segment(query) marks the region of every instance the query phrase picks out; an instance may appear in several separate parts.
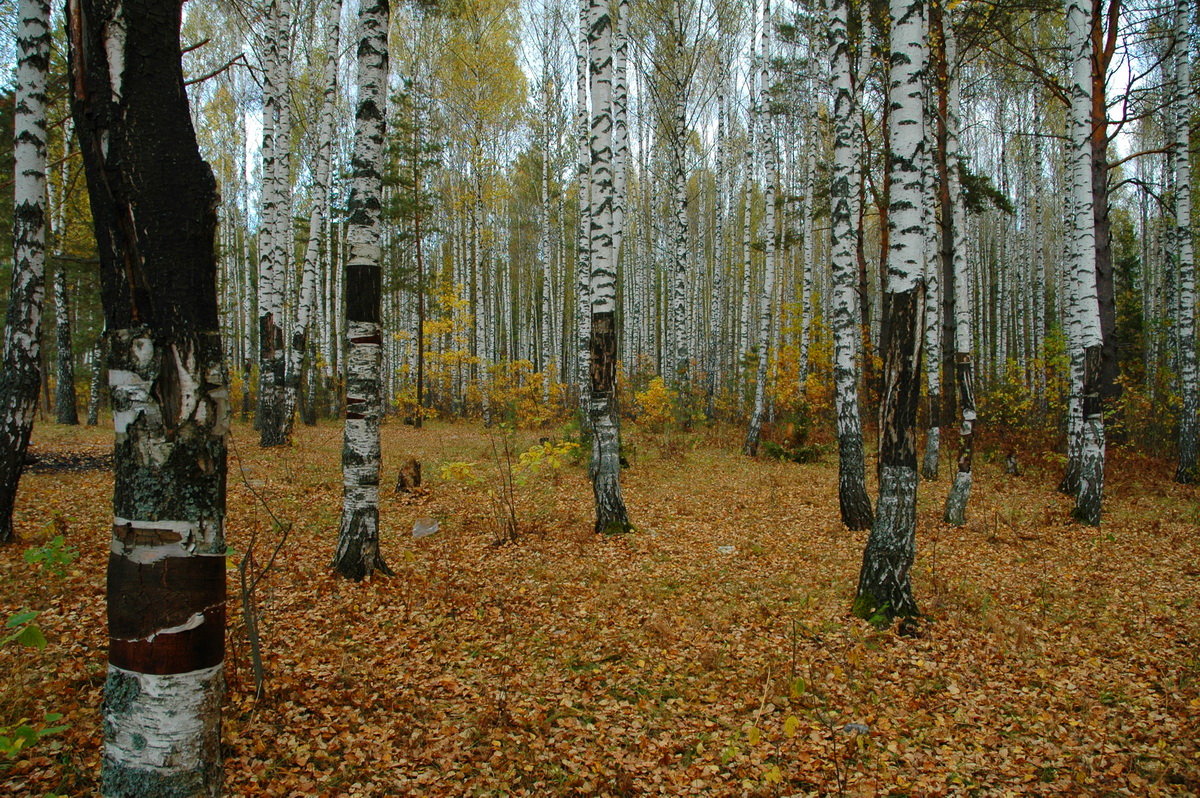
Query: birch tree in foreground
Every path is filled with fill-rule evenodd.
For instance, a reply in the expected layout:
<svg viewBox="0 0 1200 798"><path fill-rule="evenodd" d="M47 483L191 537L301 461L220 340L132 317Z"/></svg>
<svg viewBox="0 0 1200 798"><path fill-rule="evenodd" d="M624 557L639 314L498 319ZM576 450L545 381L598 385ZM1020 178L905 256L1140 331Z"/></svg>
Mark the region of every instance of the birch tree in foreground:
<svg viewBox="0 0 1200 798"><path fill-rule="evenodd" d="M382 330L381 325L381 226L382 158L385 129L384 107L388 61L387 40L389 11L388 0L364 0L359 13L358 92L348 227L349 256L345 268L346 313L348 344L346 372L346 408L342 467L344 495L339 537L333 565L342 576L358 580L368 577L376 570L391 574L379 551L380 422L383 410L381 387Z"/></svg>
<svg viewBox="0 0 1200 798"><path fill-rule="evenodd" d="M592 114L589 141L590 163L590 203L586 206L590 220L589 256L590 270L590 379L589 404L593 443L590 467L597 512L595 530L601 534L623 533L631 530L620 488L620 443L616 407L616 372L618 363L616 317L616 273L613 208L614 201L612 117L613 49L612 18L605 0L589 0L587 11L587 36Z"/></svg>
<svg viewBox="0 0 1200 798"><path fill-rule="evenodd" d="M847 28L849 11L849 0L829 0L829 54L832 70L834 97L834 155L831 184L831 237L832 281L831 324L834 337L834 368L839 464L839 501L842 521L850 530L870 529L873 513L865 482L865 461L858 396L859 321L853 204L852 175L857 166L854 145L854 116L857 110L853 92Z"/></svg>
<svg viewBox="0 0 1200 798"><path fill-rule="evenodd" d="M917 472L916 417L920 391L919 372L922 342L923 252L927 238L923 225L922 156L926 60L924 0L892 0L890 7L891 28L889 145L891 156L891 178L889 200L890 247L888 252L884 326L881 344L884 358L880 437L879 497L876 517L865 549L853 611L861 618L910 618L918 614L910 583L910 571L915 555Z"/></svg>
<svg viewBox="0 0 1200 798"><path fill-rule="evenodd" d="M21 0L18 11L17 64L14 116L14 162L13 265L11 290L4 331L3 369L0 373L0 544L13 540L12 512L32 428L40 381L40 343L39 332L44 294L46 146L46 76L50 53L49 3L45 0Z"/></svg>
<svg viewBox="0 0 1200 798"><path fill-rule="evenodd" d="M1100 522L1103 492L1105 445L1100 389L1101 343L1100 311L1096 280L1096 247L1091 170L1092 53L1089 32L1089 12L1079 0L1069 0L1066 7L1068 44L1071 53L1070 110L1070 163L1072 201L1067 260L1072 297L1071 342L1076 360L1082 360L1082 382L1075 381L1073 389L1080 396L1081 414L1076 430L1079 469L1075 495L1074 516L1083 523L1097 526Z"/></svg>
<svg viewBox="0 0 1200 798"><path fill-rule="evenodd" d="M1189 121L1196 104L1191 94L1189 17L1190 3L1186 0L1177 0L1175 22L1175 98L1173 109L1175 116L1173 149L1175 188L1175 227L1180 311L1178 325L1180 386L1182 402L1179 438L1179 459L1175 478L1179 483L1192 484L1200 480L1197 459L1198 440L1200 436L1200 388L1198 384L1195 315L1195 274L1191 216L1191 187L1189 150Z"/></svg>
<svg viewBox="0 0 1200 798"><path fill-rule="evenodd" d="M105 796L218 796L221 792L220 709L223 690L226 550L224 532L228 396L218 324L215 250L217 191L213 174L199 154L183 82L179 38L181 6L141 0L71 0L68 6L72 107L84 162L100 263L115 436L113 522L108 571L109 666L104 695L104 743L101 790Z"/></svg>

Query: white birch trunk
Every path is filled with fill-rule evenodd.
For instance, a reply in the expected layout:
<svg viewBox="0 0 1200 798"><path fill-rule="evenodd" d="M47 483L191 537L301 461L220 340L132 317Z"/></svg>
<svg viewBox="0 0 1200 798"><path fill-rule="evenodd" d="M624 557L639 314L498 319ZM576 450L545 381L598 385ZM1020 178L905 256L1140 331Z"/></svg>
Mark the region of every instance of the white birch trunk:
<svg viewBox="0 0 1200 798"><path fill-rule="evenodd" d="M592 456L590 468L596 505L595 532L607 534L631 531L620 488L620 438L616 407L616 371L619 360L617 345L617 295L613 208L614 203L612 90L613 86L613 48L612 21L607 4L601 0L590 0L587 10L587 40L588 44L591 106L589 145L590 163L590 187L589 290L591 315L590 334L590 415L593 435Z"/></svg>
<svg viewBox="0 0 1200 798"><path fill-rule="evenodd" d="M358 95L353 160L353 182L349 202L349 256L345 267L347 333L346 404L342 466L344 495L339 537L333 565L341 575L359 581L377 570L391 574L379 551L380 420L383 415L380 366L383 334L380 323L381 266L380 233L382 170L388 54L388 0L364 0L359 12Z"/></svg>
<svg viewBox="0 0 1200 798"><path fill-rule="evenodd" d="M1071 147L1073 211L1070 256L1072 263L1070 275L1072 294L1076 303L1075 313L1077 333L1074 348L1083 368L1083 378L1078 386L1081 398L1081 422L1077 433L1080 468L1074 516L1082 522L1094 526L1100 523L1102 505L1105 451L1104 430L1099 388L1101 334L1099 302L1096 285L1096 249L1091 172L1091 41L1089 33L1090 7L1086 10L1079 0L1067 0L1067 35L1072 54L1071 109Z"/></svg>
<svg viewBox="0 0 1200 798"><path fill-rule="evenodd" d="M540 120L541 178L541 191L538 222L539 229L538 260L541 267L540 333L537 367L542 375L542 398L544 403L549 403L552 383L555 374L553 344L554 316L552 300L554 293L551 257L551 215L550 211L551 167L552 91L550 69L551 51L550 10L546 8L543 35L541 80L542 112Z"/></svg>
<svg viewBox="0 0 1200 798"><path fill-rule="evenodd" d="M283 215L284 187L280 177L280 164L289 144L283 135L282 106L287 100L286 80L280 50L280 21L283 16L281 5L285 0L273 0L267 7L267 30L263 44L263 108L259 268L257 292L259 357L259 381L257 423L262 446L282 445L285 441L280 438L282 417L281 394L284 376L283 303L281 276L284 268Z"/></svg>
<svg viewBox="0 0 1200 798"><path fill-rule="evenodd" d="M887 264L888 320L884 342L884 391L880 427L880 490L875 521L865 550L853 612L861 617L910 618L918 614L908 575L915 556L917 474L916 413L919 398L924 254L926 235L923 227L921 161L924 144L924 81L927 61L924 0L892 0L890 11L891 25L889 146L891 154L891 178L889 204L890 249Z"/></svg>
<svg viewBox="0 0 1200 798"><path fill-rule="evenodd" d="M871 528L873 512L865 484L865 461L858 396L860 335L855 248L856 233L853 226L858 216L854 213L857 191L853 177L857 169L856 128L857 105L851 79L848 33L849 0L831 0L829 11L829 53L834 85L834 157L831 184L831 233L832 307L830 320L834 337L834 370L839 458L839 501L842 521L850 529L859 530Z"/></svg>
<svg viewBox="0 0 1200 798"><path fill-rule="evenodd" d="M302 365L309 346L309 336L317 297L320 242L323 235L328 211L328 200L334 115L337 90L337 73L339 49L339 28L342 2L337 0L330 5L326 45L329 49L324 78L324 90L320 115L317 150L314 160L315 178L313 188L313 204L310 212L307 238L296 317L287 354L281 423L284 440L289 438L297 403Z"/></svg>
<svg viewBox="0 0 1200 798"><path fill-rule="evenodd" d="M45 0L20 0L18 11L16 86L14 100L14 144L13 267L3 346L3 370L0 374L0 457L0 544L13 540L12 511L31 432L41 377L39 332L45 288L46 102L46 79L50 55L49 3Z"/></svg>
<svg viewBox="0 0 1200 798"><path fill-rule="evenodd" d="M1200 440L1200 377L1197 372L1195 275L1193 231L1191 217L1191 176L1189 150L1189 122L1196 106L1195 95L1191 93L1190 50L1190 3L1186 0L1177 0L1175 19L1174 85L1176 93L1173 103L1175 139L1173 143L1176 256L1178 270L1179 312L1178 325L1180 390L1182 401L1179 440L1179 459L1175 478L1179 483L1192 484L1200 480L1200 471L1197 464L1197 451Z"/></svg>
<svg viewBox="0 0 1200 798"><path fill-rule="evenodd" d="M79 425L75 385L70 312L66 282L65 264L61 264L56 272L53 286L55 306L57 362L57 379L55 403L57 423L67 425Z"/></svg>
<svg viewBox="0 0 1200 798"><path fill-rule="evenodd" d="M940 446L940 417L941 391L940 380L941 358L941 315L942 301L939 275L940 263L938 256L938 227L934 213L936 202L933 150L936 144L934 120L935 111L928 102L931 95L927 95L927 111L925 123L925 141L921 164L923 188L923 223L926 234L924 271L926 287L923 332L925 339L925 370L927 386L927 412L928 422L926 444L922 465L922 477L930 481L938 478Z"/></svg>
<svg viewBox="0 0 1200 798"><path fill-rule="evenodd" d="M960 177L961 158L959 133L961 96L958 71L956 67L957 42L950 24L944 26L946 40L946 56L949 84L947 88L948 100L946 155L951 209L954 332L955 376L960 422L960 444L956 473L944 508L944 521L956 525L963 525L973 482L973 436L975 420L972 327L973 313L971 300L973 281L967 248L966 213Z"/></svg>
<svg viewBox="0 0 1200 798"><path fill-rule="evenodd" d="M770 64L772 48L770 34L764 32L763 57L761 75L759 113L763 115L761 121L761 135L765 176L763 235L765 243L764 281L759 308L758 358L753 409L742 453L755 457L766 412L766 388L769 361L771 356L772 302L774 298L776 271L776 224L775 199L778 177L775 154L776 145L770 107ZM770 1L764 0L764 29L768 26L770 17Z"/></svg>
<svg viewBox="0 0 1200 798"><path fill-rule="evenodd" d="M672 347L670 355L671 377L678 385L689 381L689 331L689 297L690 273L686 155L687 141L685 88L680 79L674 77L671 140L672 191L673 222L672 231L672 244L671 331L669 337ZM683 58L682 54L677 51L674 57ZM683 68L677 64L676 69Z"/></svg>
<svg viewBox="0 0 1200 798"><path fill-rule="evenodd" d="M818 125L819 115L814 115L810 123L805 171L806 195L804 207L801 291L801 323L798 361L798 373L799 389L803 397L806 388L812 320L815 303L813 289L813 276L816 265L814 259L815 244L814 223L815 215L816 151L819 144Z"/></svg>
<svg viewBox="0 0 1200 798"><path fill-rule="evenodd" d="M591 220L590 199L590 177L588 84L589 0L580 0L580 38L576 62L576 119L578 142L577 168L578 214L575 293L576 319L576 340L575 344L576 364L576 383L579 393L581 418L584 425L590 424L590 402L589 343L591 334L590 259Z"/></svg>

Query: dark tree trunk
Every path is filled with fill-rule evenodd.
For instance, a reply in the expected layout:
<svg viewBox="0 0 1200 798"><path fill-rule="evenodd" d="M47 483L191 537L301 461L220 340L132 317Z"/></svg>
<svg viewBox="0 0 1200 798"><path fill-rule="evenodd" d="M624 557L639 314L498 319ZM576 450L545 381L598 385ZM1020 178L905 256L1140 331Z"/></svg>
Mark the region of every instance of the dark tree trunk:
<svg viewBox="0 0 1200 798"><path fill-rule="evenodd" d="M94 426L98 424L99 411L103 394L102 390L103 378L106 371L103 362L106 356L103 335L92 348L90 356L91 360L90 365L89 395L87 413L87 426Z"/></svg>
<svg viewBox="0 0 1200 798"><path fill-rule="evenodd" d="M58 424L79 425L76 393L69 307L65 282L65 267L60 266L55 276L54 293L56 317L57 371L56 400L56 416Z"/></svg>
<svg viewBox="0 0 1200 798"><path fill-rule="evenodd" d="M1111 63L1121 4L1120 0L1107 0L1108 10L1104 12L1105 0L1093 0L1091 37L1093 57L1092 76L1092 94L1091 171L1095 236L1096 282L1102 339L1096 386L1101 403L1100 413L1120 396L1119 373L1119 354L1109 201L1109 167L1107 153L1109 134L1106 86L1108 70Z"/></svg>
<svg viewBox="0 0 1200 798"><path fill-rule="evenodd" d="M319 379L319 372L317 368L317 352L315 343L310 340L302 364L302 392L299 404L299 409L302 423L306 426L315 426L317 422L317 387Z"/></svg>
<svg viewBox="0 0 1200 798"><path fill-rule="evenodd" d="M199 154L184 88L179 40L182 5L139 0L70 0L68 8L72 110L81 146L101 266L101 289L109 347L109 368L116 438L113 531L108 571L109 668L105 689L102 791L105 796L215 796L221 793L220 706L224 685L226 436L228 429L228 395L219 334L214 243L218 197L212 173Z"/></svg>
<svg viewBox="0 0 1200 798"><path fill-rule="evenodd" d="M920 395L921 314L918 288L906 292L884 294L883 356L883 395L880 422L880 492L875 521L864 554L853 612L861 617L911 617L919 614L912 594L909 574L915 555L917 464L917 413Z"/></svg>

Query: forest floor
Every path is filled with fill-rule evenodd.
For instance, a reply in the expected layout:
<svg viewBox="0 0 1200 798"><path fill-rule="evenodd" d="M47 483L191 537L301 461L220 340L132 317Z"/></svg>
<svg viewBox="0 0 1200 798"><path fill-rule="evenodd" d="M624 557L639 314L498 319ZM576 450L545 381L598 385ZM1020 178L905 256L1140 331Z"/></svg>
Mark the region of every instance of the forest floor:
<svg viewBox="0 0 1200 798"><path fill-rule="evenodd" d="M845 531L838 519L836 454L803 466L737 454L742 431L728 428L662 437L626 426L631 466L621 475L634 533L616 538L593 535L591 489L579 464L524 477L515 489L516 540L499 545L488 492L496 483L492 446L505 440L477 425L433 423L420 431L393 422L384 427L383 554L396 575L351 584L330 572L340 506L340 426L298 427L293 448L262 451L248 425L236 425L229 464L230 621L225 726L227 794L287 796L498 795L1200 795L1200 504L1197 490L1173 484L1169 464L1116 449L1111 453L1104 525L1094 530L1070 521L1071 500L1055 492L1060 467L1053 456L1027 459L1024 476L1006 477L997 458L979 455L968 525L954 529L939 522L951 466L945 454L940 481L922 483L914 591L926 618L916 638L876 629L848 614L866 533ZM95 794L100 760L100 704L105 672L104 578L111 523L110 428L67 428L45 423L35 429L34 451L58 459L25 475L15 514L19 543L0 549L0 611L35 610L49 645L41 650L9 644L0 648L0 727L60 712L67 728L0 762L0 794ZM271 515L291 528L282 553L258 589L268 694L256 703L237 583L237 564L255 538L260 563L280 537ZM79 555L60 575L25 559L60 533ZM401 460L420 458L427 484L415 497L391 492ZM512 434L517 454L556 430ZM415 540L410 530L419 517L438 520L438 532Z"/></svg>

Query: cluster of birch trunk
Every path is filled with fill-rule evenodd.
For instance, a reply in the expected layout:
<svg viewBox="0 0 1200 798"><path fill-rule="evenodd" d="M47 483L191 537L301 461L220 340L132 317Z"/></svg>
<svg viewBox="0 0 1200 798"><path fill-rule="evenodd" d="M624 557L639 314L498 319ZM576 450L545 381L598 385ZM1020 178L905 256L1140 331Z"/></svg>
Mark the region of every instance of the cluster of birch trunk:
<svg viewBox="0 0 1200 798"><path fill-rule="evenodd" d="M801 396L818 359L830 358L841 407L884 387L877 361L884 351L896 157L887 132L895 108L888 58L895 30L865 2L846 9L845 65L835 64L828 35L840 10L790 2L612 3L612 221L615 325L623 383L636 386L660 374L703 414L745 420L748 453L787 389ZM1015 381L1043 416L1065 391L1075 419L1117 396L1116 330L1105 331L1119 291L1137 292L1146 329L1142 366L1152 401L1165 399L1151 375L1170 370L1186 402L1189 358L1176 356L1191 310L1183 296L1190 272L1178 228L1185 143L1190 79L1181 80L1177 4L1124 10L1142 40L1119 44L1146 72L1128 96L1172 111L1126 121L1110 117L1111 98L1080 94L1114 69L1091 58L1077 77L1047 57L1039 79L1026 77L979 39L990 18L978 8L930 9L932 49L922 67L921 218L920 317L925 355L918 378L927 394L926 473L934 474L944 425L958 423L957 364L970 352L979 389ZM593 94L589 7L547 0L526 6L486 5L520 42L509 50L527 107L495 112L467 136L437 52L461 13L398 9L391 24L415 44L393 48L390 85L407 80L424 110L411 136L440 146L440 156L421 175L430 210L382 218L382 385L385 410L477 414L491 421L515 381L571 407L588 407ZM246 38L247 58L262 69L229 71L198 88L198 122L228 96L261 99L261 112L240 110L234 129L202 137L202 147L236 150L221 178L226 205L221 237L223 327L240 397L250 397L264 445L284 443L295 413L340 412L349 361L336 332L346 326L344 266L352 256L346 185L329 177L351 173L349 87L338 82L352 61L338 41L339 3L315 3L303 29L286 2L271 3ZM1080 275L1077 232L1090 207L1093 213L1101 329L1093 329ZM1103 343L1089 388L1060 387L1047 377L1059 358L1091 348ZM1134 233L1140 269L1114 277L1110 207ZM1089 6L1084 23L1091 47L1120 22ZM1104 184L1098 202L1076 203L1084 154L1093 186ZM1090 151L1070 143L1076 112L1088 111ZM1108 146L1119 141L1142 156L1109 164ZM838 165L847 170L848 206L837 208ZM392 208L399 189L385 180L382 204ZM1072 475L1096 444L1072 452ZM1180 441L1194 436L1184 412Z"/></svg>
<svg viewBox="0 0 1200 798"><path fill-rule="evenodd" d="M1195 23L1189 1L1102 6L1067 0L1061 18L1033 22L1063 32L1064 45L1034 64L1002 9L924 0L892 0L886 15L847 0L815 6L767 0L510 4L465 0L434 11L365 0L347 14L339 2L271 0L241 17L246 36L187 69L178 33L232 22L211 8L166 20L145 0L70 0L66 7L70 106L94 223L116 453L113 532L108 591L111 646L105 709L104 793L112 795L220 793L219 715L224 637L224 464L234 376L243 402L251 395L262 446L287 444L296 413L314 420L319 401L344 417L344 505L334 568L354 580L388 569L379 552L380 421L431 357L440 366L440 388L414 405L496 415L495 383L528 380L577 408L591 432L597 532L631 530L620 488L620 383L657 373L707 412L745 422L744 451L754 455L786 372L803 395L822 335L831 356L843 521L869 531L854 609L865 618L917 617L911 586L918 482L938 474L941 426L957 426L959 455L944 507L947 522L963 523L971 487L976 386L1016 380L1036 403L1049 403L1048 369L1057 330L1068 365L1066 490L1081 522L1101 523L1107 407L1120 396L1116 294L1124 288L1159 327L1145 331L1143 372L1173 372L1180 401L1177 480L1195 483L1198 414L1191 169L1196 108L1191 62ZM4 540L39 392L45 271L47 96L51 27L47 2L22 0L18 14L12 283L0 381ZM490 51L512 59L505 86L473 87L474 102L459 105L436 53L469 18L508 31ZM877 505L868 498L861 403L864 365L879 356ZM396 214L395 131L445 153L408 170L414 202ZM423 110L398 123L389 109L398 74ZM1140 269L1119 273L1115 229L1127 229ZM1125 59L1124 117L1112 117L1114 57ZM59 375L58 405L74 409L73 376ZM72 364L70 327L59 323L58 360ZM928 421L923 459L917 441L923 382ZM57 315L68 318L66 287L56 279ZM781 369L784 351L795 352L795 371Z"/></svg>

